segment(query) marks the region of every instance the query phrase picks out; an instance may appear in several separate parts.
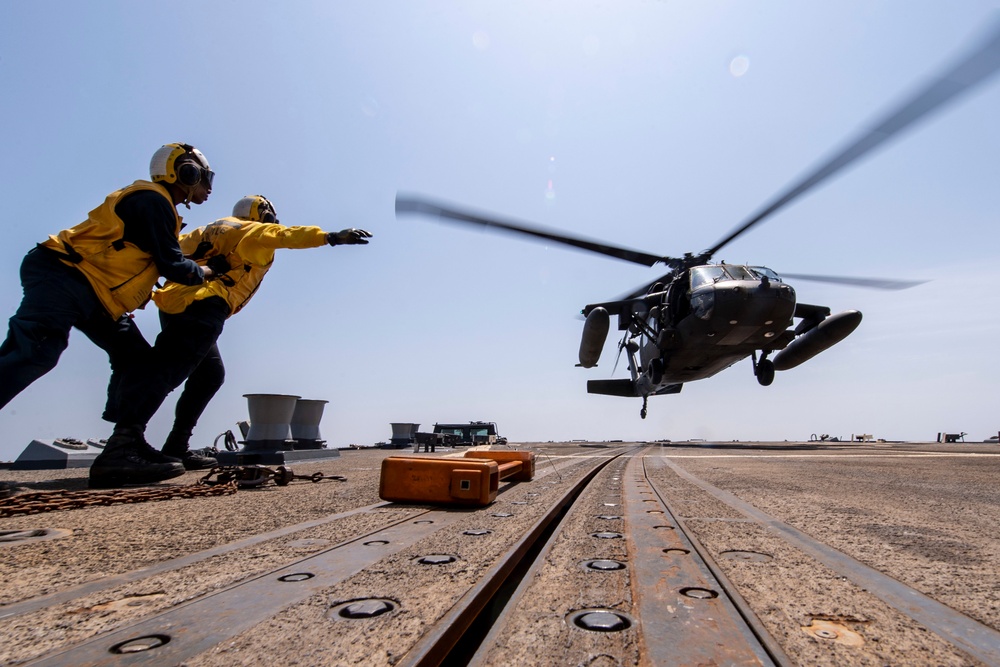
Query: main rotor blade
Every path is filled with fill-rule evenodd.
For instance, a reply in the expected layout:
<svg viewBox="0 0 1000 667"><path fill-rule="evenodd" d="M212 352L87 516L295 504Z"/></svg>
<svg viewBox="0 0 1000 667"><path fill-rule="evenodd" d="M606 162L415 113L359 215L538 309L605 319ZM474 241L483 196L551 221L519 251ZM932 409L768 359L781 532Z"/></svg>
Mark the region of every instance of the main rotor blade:
<svg viewBox="0 0 1000 667"><path fill-rule="evenodd" d="M932 113L989 78L1000 68L1000 20L995 17L986 38L963 58L931 80L903 103L818 167L736 228L728 235L702 254L703 259L709 258L729 243L792 201L875 149L919 120Z"/></svg>
<svg viewBox="0 0 1000 667"><path fill-rule="evenodd" d="M846 285L869 288L888 290L904 290L923 284L929 281L903 280L873 278L830 276L803 274L796 274L781 272L782 278Z"/></svg>
<svg viewBox="0 0 1000 667"><path fill-rule="evenodd" d="M417 197L397 194L395 205L396 214L407 213L414 213L440 217L445 220L477 225L539 238L650 267L667 259L656 255L614 246L603 242L570 236L554 230L550 231L539 227L511 221L505 221L475 213L460 210L451 206L433 202Z"/></svg>

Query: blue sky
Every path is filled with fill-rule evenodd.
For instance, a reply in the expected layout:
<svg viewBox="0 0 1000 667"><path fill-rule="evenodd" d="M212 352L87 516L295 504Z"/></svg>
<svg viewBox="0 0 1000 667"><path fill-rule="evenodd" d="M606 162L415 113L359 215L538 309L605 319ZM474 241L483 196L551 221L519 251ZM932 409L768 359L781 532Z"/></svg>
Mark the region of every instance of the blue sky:
<svg viewBox="0 0 1000 667"><path fill-rule="evenodd" d="M370 246L283 251L252 304L229 322L220 343L229 376L194 434L199 447L247 416L245 393L285 393L329 400L321 432L334 447L389 439L391 422L491 420L512 440L643 438L806 439L813 433L870 433L890 439L933 439L938 431L964 432L979 440L995 434L1000 296L992 286L1000 215L1000 77L994 79L727 247L717 259L763 264L779 271L931 280L903 293L793 282L802 301L864 312L862 325L848 340L763 388L756 384L748 361L651 403L649 419L639 420L640 401L585 394L586 380L610 376L616 345L611 335L598 369L575 368L582 305L615 297L659 275L654 270L565 249L393 214L396 191L415 193L643 250L672 255L708 247L812 165L956 56L996 19L997 2L794 2L518 1L61 3L0 3L0 178L6 239L0 246L0 313L6 319L21 301L17 269L25 252L49 234L77 223L110 192L147 174L149 157L163 142L186 141L202 149L218 176L209 202L184 213L197 226L228 214L241 195L260 192L272 199L283 223L366 228L375 235ZM105 355L77 332L58 366L0 412L0 459L14 458L32 438L107 437L112 427L99 419L108 372ZM149 440L158 447L169 428L176 391L150 425ZM151 309L136 316L150 341L159 328Z"/></svg>

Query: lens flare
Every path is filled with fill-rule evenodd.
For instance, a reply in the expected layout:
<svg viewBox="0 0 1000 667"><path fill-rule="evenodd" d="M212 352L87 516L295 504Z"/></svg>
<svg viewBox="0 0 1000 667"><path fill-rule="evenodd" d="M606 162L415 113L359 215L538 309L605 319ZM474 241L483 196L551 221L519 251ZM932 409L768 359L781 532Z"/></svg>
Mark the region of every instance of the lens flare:
<svg viewBox="0 0 1000 667"><path fill-rule="evenodd" d="M739 78L746 74L750 66L749 57L741 55L733 58L729 65L730 74L734 77Z"/></svg>

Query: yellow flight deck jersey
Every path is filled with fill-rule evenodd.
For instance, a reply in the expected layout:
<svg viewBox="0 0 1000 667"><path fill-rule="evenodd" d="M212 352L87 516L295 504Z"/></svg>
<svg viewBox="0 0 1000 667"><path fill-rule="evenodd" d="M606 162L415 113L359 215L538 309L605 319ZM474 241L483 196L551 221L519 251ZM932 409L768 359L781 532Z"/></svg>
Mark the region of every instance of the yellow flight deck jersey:
<svg viewBox="0 0 1000 667"><path fill-rule="evenodd" d="M105 309L115 319L142 306L148 300L159 273L152 256L131 243L123 241L124 223L115 212L115 208L122 198L139 190L152 190L162 195L173 206L170 194L164 186L152 182L137 180L132 184L107 196L104 203L90 212L86 221L50 237L40 245L65 255L63 262L79 269L90 283ZM175 210L176 226L175 235L180 233L182 220Z"/></svg>
<svg viewBox="0 0 1000 667"><path fill-rule="evenodd" d="M192 302L215 296L224 298L230 306L230 315L237 313L255 293L274 260L274 251L279 248L308 248L319 247L327 244L326 232L315 226L284 226L279 224L245 221L232 217L226 217L181 237L180 244L184 255L202 264L212 256L223 255L232 269L217 280L210 280L200 285L188 286L170 282L153 294L153 300L163 313L176 314L184 311Z"/></svg>

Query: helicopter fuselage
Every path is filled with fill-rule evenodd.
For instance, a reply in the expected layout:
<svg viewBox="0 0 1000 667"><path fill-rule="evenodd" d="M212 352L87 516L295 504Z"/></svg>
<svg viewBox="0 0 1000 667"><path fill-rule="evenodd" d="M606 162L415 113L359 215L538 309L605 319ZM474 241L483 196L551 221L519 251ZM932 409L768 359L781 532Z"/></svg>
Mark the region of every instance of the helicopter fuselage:
<svg viewBox="0 0 1000 667"><path fill-rule="evenodd" d="M754 373L761 385L770 385L776 370L789 370L848 336L860 322L861 313L849 310L831 317L829 308L796 302L795 290L767 267L722 264L694 266L674 274L667 285L654 284L644 296L587 306L582 312L587 316L580 353L581 367L595 367L608 330L609 315L618 315L618 329L625 332L618 352L627 351L631 379L589 380L588 393L642 397L680 392L684 383L708 378L744 359L752 356ZM767 356L778 351L773 363ZM794 318L801 319L793 328Z"/></svg>
<svg viewBox="0 0 1000 667"><path fill-rule="evenodd" d="M655 375L660 384L683 383L710 377L760 350L772 351L784 348L795 336L788 328L792 324L796 301L794 288L773 277L750 275L745 267L731 267L730 272L740 276L734 279L727 272L708 279L703 275L720 267L695 267L670 284L664 294L659 308L651 308L642 332L639 354L642 371L658 363Z"/></svg>

